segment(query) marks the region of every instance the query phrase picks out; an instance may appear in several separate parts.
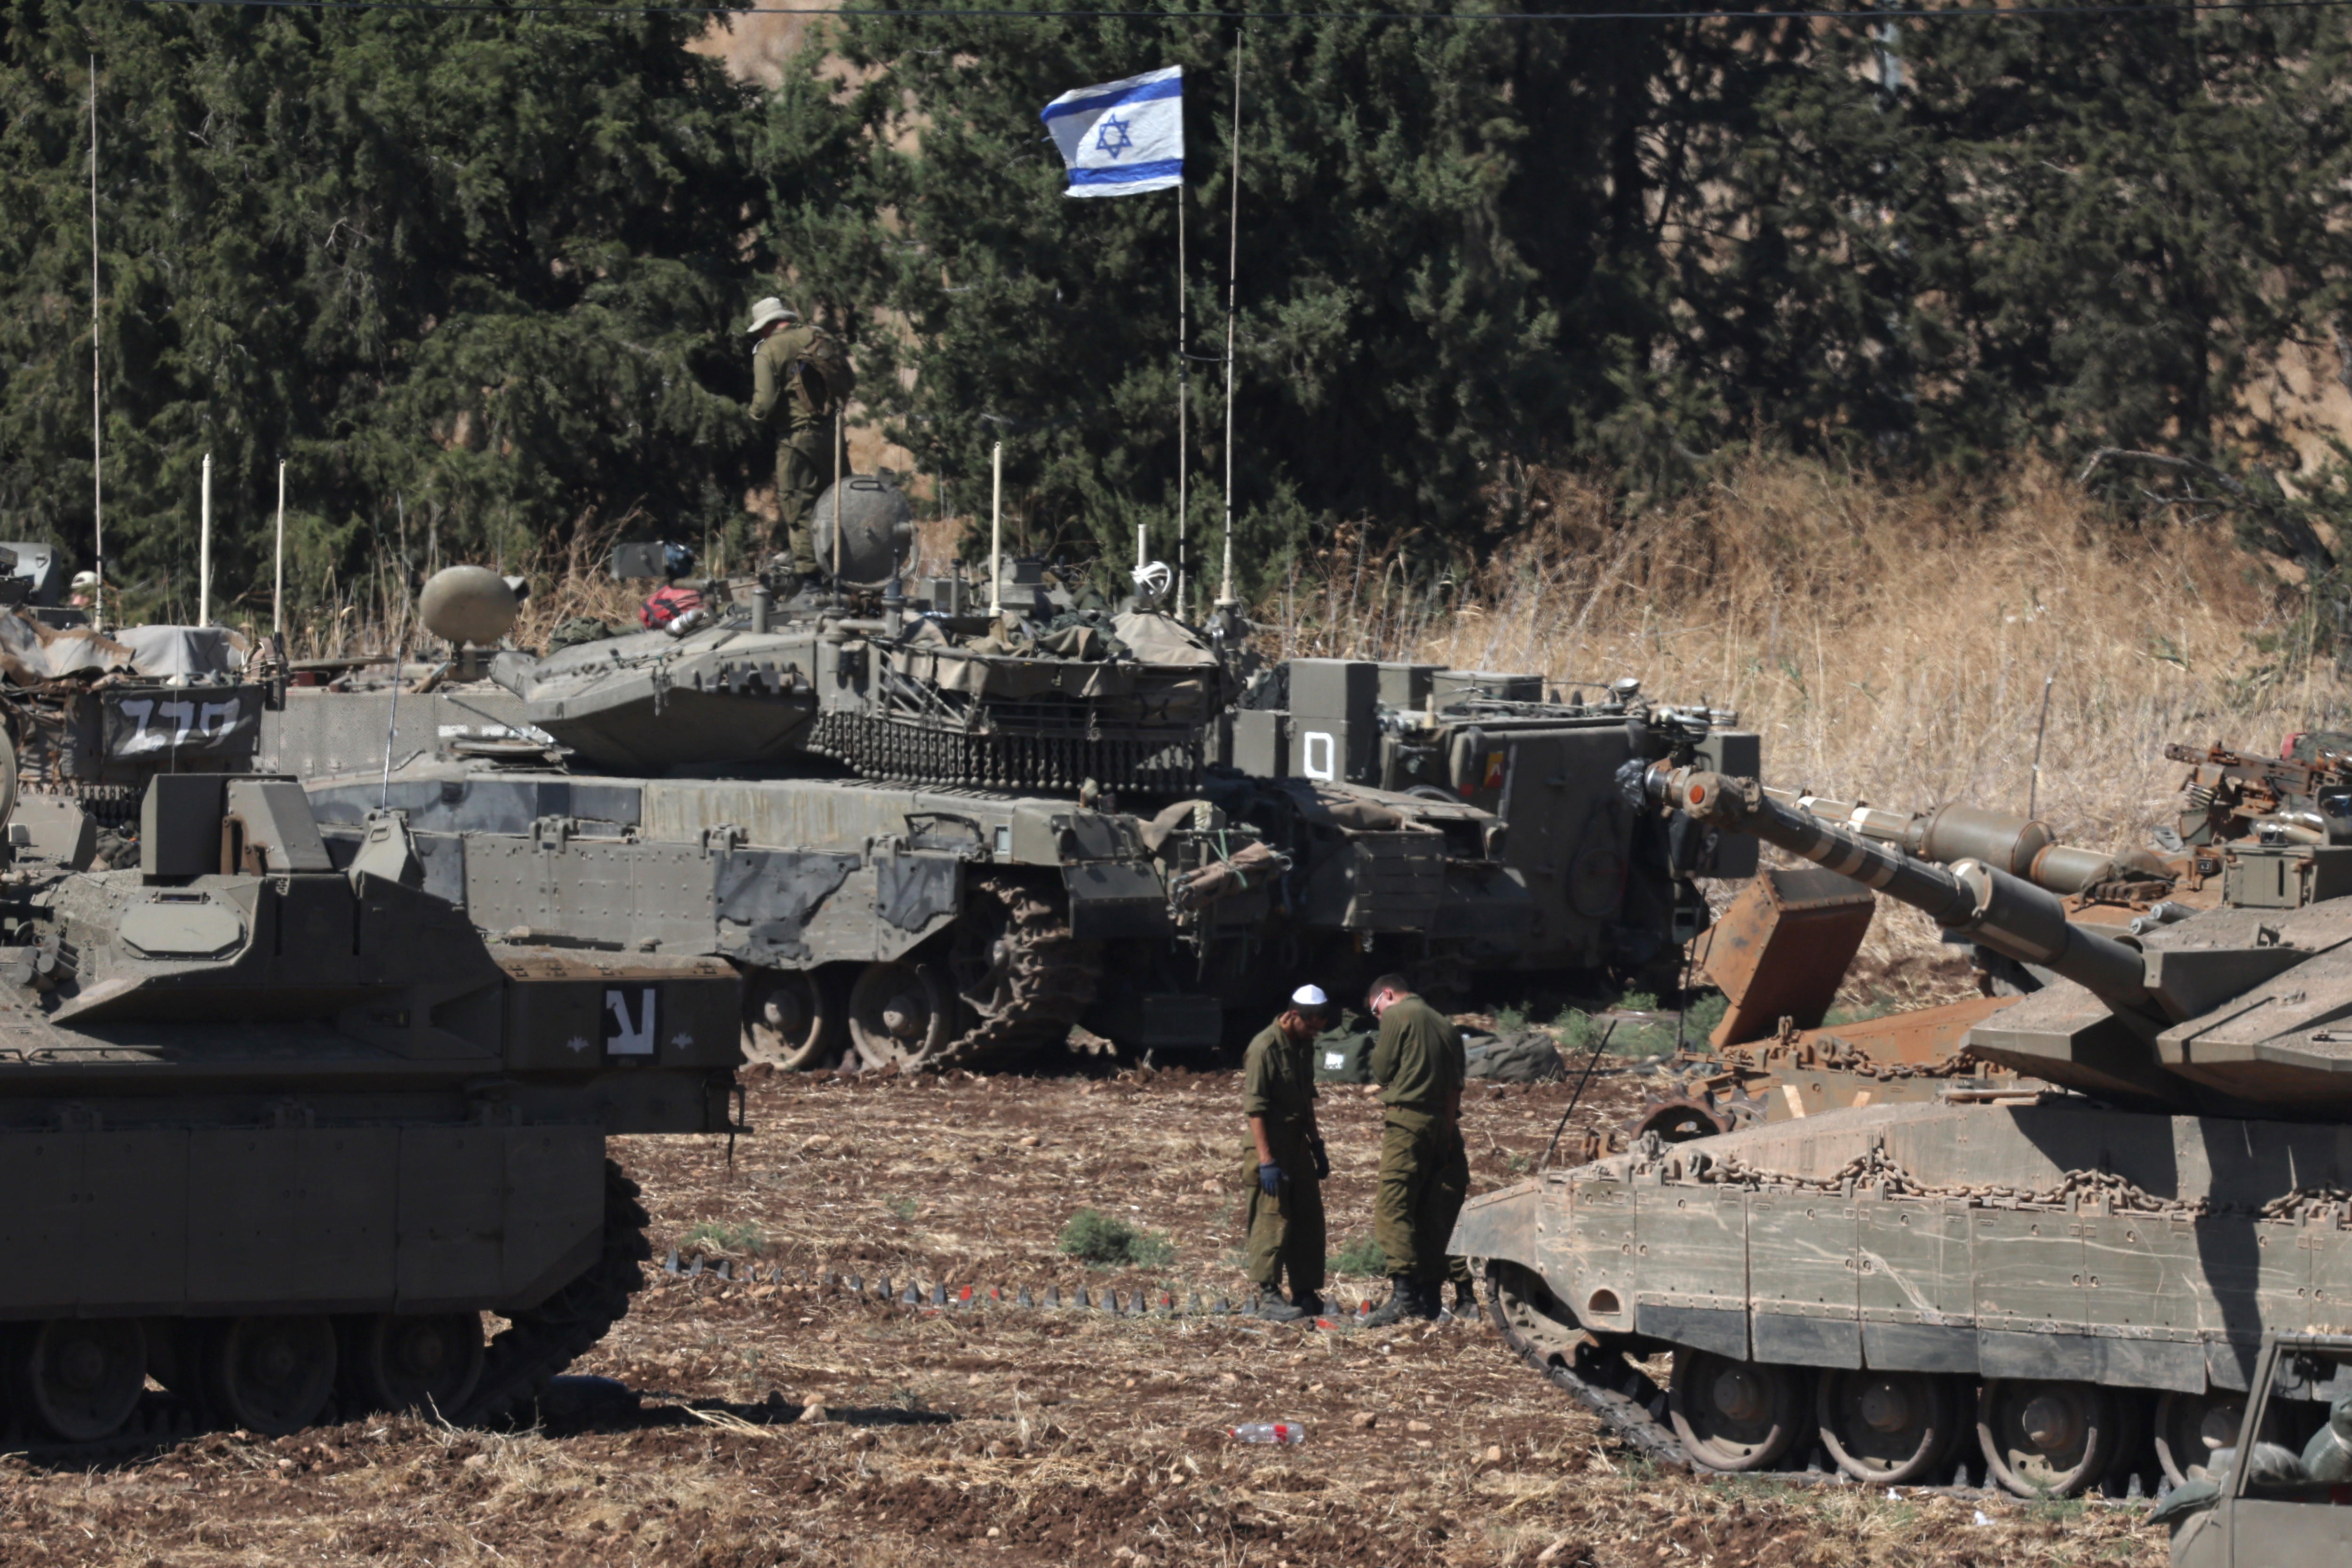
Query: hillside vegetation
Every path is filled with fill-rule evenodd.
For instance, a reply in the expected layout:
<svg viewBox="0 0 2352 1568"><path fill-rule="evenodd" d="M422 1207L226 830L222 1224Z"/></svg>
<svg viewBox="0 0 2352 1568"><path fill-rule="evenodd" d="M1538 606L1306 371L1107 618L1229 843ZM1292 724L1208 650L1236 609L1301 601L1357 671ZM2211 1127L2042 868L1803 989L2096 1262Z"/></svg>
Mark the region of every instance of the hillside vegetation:
<svg viewBox="0 0 2352 1568"><path fill-rule="evenodd" d="M1243 568L1255 596L1360 534L1428 581L1491 556L1544 521L1523 505L1529 470L1591 475L1612 530L1703 491L1746 452L1782 452L1918 485L2117 445L2212 464L2211 471L2110 463L2095 481L2117 520L2149 527L2239 483L2261 501L2229 517L2333 602L2340 488L2309 411L2340 374L2352 227L2343 96L2352 44L2323 12L2126 6L2086 16L1983 15L1827 24L1788 14L1493 24L1413 0L1370 14L1254 16L1181 0L1112 16L847 16L809 22L797 47L763 34L761 81L730 77L693 10L310 11L22 0L0 24L0 510L8 529L90 551L89 63L97 57L99 324L110 563L127 613L188 614L198 465L214 454L221 593L253 614L262 604L278 460L287 461L295 593L325 611L397 598L436 558L562 559L616 527L687 536L741 561L761 533L768 450L744 416L743 309L782 290L857 342L866 442L908 452L931 510L969 516L1003 439L1011 512L1031 543L1123 558L1139 521L1173 547L1177 196L1073 203L1036 112L1057 91L1159 64L1187 68L1193 539L1223 514L1223 275L1235 158L1231 89L1244 74L1235 473Z"/></svg>

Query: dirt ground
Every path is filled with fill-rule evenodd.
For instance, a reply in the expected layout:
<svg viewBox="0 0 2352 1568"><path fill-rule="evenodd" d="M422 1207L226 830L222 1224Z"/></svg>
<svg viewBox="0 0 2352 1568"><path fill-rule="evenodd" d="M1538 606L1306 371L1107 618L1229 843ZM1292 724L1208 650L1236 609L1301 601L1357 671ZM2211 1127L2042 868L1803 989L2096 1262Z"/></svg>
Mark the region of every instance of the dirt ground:
<svg viewBox="0 0 2352 1568"><path fill-rule="evenodd" d="M218 1434L138 1461L81 1474L0 1460L0 1566L35 1563L885 1564L957 1563L1542 1565L2161 1563L2163 1536L2121 1508L1908 1496L1781 1482L1704 1481L1645 1471L1479 1323L1310 1332L1233 1319L1129 1319L985 1304L988 1287L1244 1295L1236 1230L1244 1154L1234 1075L1144 1071L1118 1077L887 1080L756 1076L748 1085L752 1136L725 1139L617 1140L615 1152L645 1185L656 1253L719 1235L748 1264L863 1276L869 1294L660 1276L580 1373L616 1379L643 1402L592 1402L537 1432L491 1436L408 1417L357 1423L274 1442ZM1507 1184L1541 1154L1569 1089L1479 1087L1465 1112L1477 1187ZM1333 1250L1368 1233L1377 1108L1354 1089L1327 1094ZM1151 1272L1089 1270L1055 1250L1060 1227L1085 1206L1166 1235L1174 1260ZM982 1305L937 1311L881 1305L870 1291L882 1277L974 1287ZM1640 1099L1636 1079L1596 1079L1577 1124L1621 1117ZM1239 1446L1223 1428L1258 1418L1304 1424L1302 1447ZM1350 1277L1335 1292L1348 1301L1381 1292L1376 1280Z"/></svg>

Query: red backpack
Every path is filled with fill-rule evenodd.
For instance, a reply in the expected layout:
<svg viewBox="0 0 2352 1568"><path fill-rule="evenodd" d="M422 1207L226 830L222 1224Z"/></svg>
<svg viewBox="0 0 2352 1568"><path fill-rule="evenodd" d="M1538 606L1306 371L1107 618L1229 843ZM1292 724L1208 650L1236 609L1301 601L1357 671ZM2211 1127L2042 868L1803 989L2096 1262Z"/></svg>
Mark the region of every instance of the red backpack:
<svg viewBox="0 0 2352 1568"><path fill-rule="evenodd" d="M701 608L704 603L702 595L695 590L672 584L662 587L646 599L640 612L640 621L647 629L663 629L684 615Z"/></svg>

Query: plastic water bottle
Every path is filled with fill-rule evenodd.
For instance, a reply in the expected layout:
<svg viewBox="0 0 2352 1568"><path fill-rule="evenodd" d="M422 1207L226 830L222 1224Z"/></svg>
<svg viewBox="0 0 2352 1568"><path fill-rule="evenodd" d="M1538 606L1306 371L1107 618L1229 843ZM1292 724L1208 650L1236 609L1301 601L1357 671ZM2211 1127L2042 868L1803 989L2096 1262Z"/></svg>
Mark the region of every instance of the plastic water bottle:
<svg viewBox="0 0 2352 1568"><path fill-rule="evenodd" d="M1304 1427L1297 1423L1254 1422L1239 1425L1228 1429L1230 1436L1236 1441L1254 1444L1297 1445L1304 1442Z"/></svg>

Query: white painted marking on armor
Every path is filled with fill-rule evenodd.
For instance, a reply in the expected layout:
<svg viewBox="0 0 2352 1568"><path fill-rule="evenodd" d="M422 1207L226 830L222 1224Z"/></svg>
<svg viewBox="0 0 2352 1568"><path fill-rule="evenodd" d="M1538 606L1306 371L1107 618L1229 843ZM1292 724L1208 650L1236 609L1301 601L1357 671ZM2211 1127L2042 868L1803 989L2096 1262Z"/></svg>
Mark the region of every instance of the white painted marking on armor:
<svg viewBox="0 0 2352 1568"><path fill-rule="evenodd" d="M649 985L631 988L609 987L604 990L604 1005L611 1017L604 1043L608 1056L651 1056L655 1053L656 989ZM631 1016L628 994L633 988L637 993L638 1011L635 1020Z"/></svg>

